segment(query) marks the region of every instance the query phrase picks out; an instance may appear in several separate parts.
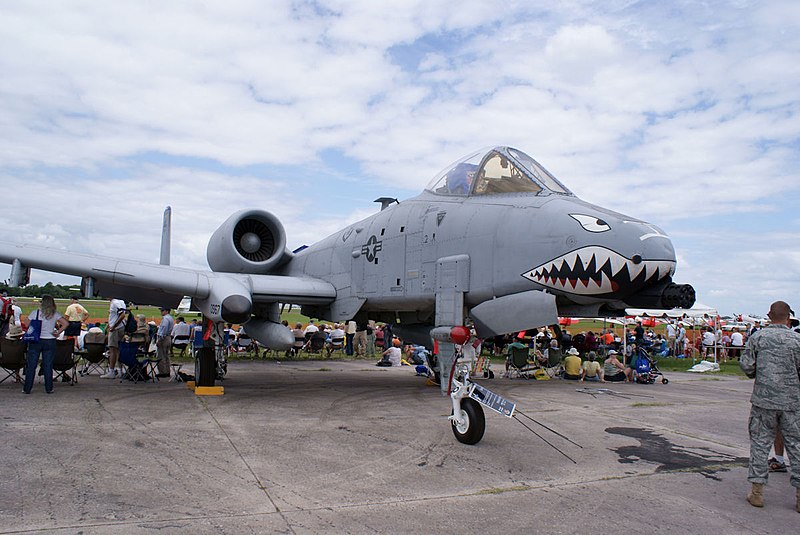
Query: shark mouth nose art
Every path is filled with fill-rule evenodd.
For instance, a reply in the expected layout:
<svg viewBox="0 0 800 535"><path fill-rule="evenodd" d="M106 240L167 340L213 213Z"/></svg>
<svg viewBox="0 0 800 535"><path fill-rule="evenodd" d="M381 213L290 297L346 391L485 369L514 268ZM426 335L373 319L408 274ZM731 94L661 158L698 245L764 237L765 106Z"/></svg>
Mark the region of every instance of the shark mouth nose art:
<svg viewBox="0 0 800 535"><path fill-rule="evenodd" d="M558 290L581 295L600 295L628 289L634 290L656 282L674 273L676 262L672 260L643 260L638 254L629 259L610 249L598 246L588 246L568 253L540 265L521 275L538 284Z"/></svg>

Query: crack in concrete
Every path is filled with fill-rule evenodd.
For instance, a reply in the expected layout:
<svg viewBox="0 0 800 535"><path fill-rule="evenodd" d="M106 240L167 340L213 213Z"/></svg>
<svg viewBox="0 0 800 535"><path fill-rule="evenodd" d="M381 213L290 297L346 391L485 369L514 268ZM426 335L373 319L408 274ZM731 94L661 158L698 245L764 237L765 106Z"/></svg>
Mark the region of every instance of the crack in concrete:
<svg viewBox="0 0 800 535"><path fill-rule="evenodd" d="M270 494L265 485L258 476L227 432L211 410L205 399L199 398L199 400L204 409L213 420L215 424L225 437L241 461L250 473L254 479L258 488L263 492L278 515L279 514L286 524L287 528L291 533L295 533L289 520L277 504Z"/></svg>

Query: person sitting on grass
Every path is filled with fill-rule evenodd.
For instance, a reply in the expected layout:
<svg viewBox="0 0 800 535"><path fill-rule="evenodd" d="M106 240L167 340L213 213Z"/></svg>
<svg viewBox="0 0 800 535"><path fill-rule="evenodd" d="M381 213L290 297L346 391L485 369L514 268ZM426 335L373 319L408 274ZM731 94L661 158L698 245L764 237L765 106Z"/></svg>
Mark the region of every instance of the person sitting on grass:
<svg viewBox="0 0 800 535"><path fill-rule="evenodd" d="M564 372L563 378L569 380L577 380L581 379L581 366L582 362L578 351L575 347L571 347L567 352L564 362L565 371Z"/></svg>
<svg viewBox="0 0 800 535"><path fill-rule="evenodd" d="M603 368L604 380L610 382L625 382L627 378L624 365L617 359L618 352L612 349L608 351Z"/></svg>
<svg viewBox="0 0 800 535"><path fill-rule="evenodd" d="M627 381L632 382L636 381L636 362L638 357L639 351L639 347L634 342L627 347L626 352L626 362L624 370L625 376L626 374Z"/></svg>
<svg viewBox="0 0 800 535"><path fill-rule="evenodd" d="M395 338L392 343L392 346L385 350L382 355L382 360L375 365L382 367L386 367L401 366L402 353L401 349L402 343L400 340Z"/></svg>
<svg viewBox="0 0 800 535"><path fill-rule="evenodd" d="M589 351L587 355L588 360L582 364L581 377L580 381L598 381L605 384L604 375L604 371L599 362L596 361L596 355L595 351Z"/></svg>

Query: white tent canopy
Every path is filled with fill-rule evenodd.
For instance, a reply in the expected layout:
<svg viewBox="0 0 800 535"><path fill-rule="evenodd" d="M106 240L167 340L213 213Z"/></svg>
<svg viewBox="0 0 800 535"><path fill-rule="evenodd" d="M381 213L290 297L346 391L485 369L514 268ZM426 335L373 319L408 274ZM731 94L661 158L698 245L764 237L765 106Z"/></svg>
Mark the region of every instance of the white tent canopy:
<svg viewBox="0 0 800 535"><path fill-rule="evenodd" d="M627 315L643 317L668 318L697 318L707 316L712 317L717 316L718 312L716 309L700 303L695 303L691 308L687 309L676 308L674 309L641 309L629 308L625 310Z"/></svg>

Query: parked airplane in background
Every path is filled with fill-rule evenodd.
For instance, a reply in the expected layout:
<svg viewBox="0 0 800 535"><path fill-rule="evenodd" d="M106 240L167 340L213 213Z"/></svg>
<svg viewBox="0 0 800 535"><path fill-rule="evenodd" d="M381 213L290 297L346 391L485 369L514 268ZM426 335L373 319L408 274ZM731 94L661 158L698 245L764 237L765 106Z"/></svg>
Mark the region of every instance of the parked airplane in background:
<svg viewBox="0 0 800 535"><path fill-rule="evenodd" d="M0 261L12 264L11 285L25 280L30 267L84 277L84 287L91 293L175 308L185 295L210 321L244 323L249 335L270 348L287 348L294 342L291 333L280 324L279 303L301 304L304 315L337 321L370 319L397 324L394 330L410 340L430 345L431 336L445 343L469 318L480 338L558 323L558 316L601 317L624 315L624 308L690 308L694 301L693 287L672 283L676 262L672 241L656 226L582 201L531 157L517 149L500 146L476 152L446 168L417 197L397 203L383 198L381 211L295 253L286 249L286 234L280 221L268 211L252 209L233 213L212 235L206 251L210 272L25 245L0 243ZM483 435L483 414L467 393L455 370L452 344L442 343L439 349L440 370L451 375L442 388L453 391L453 430L462 442L476 443Z"/></svg>
<svg viewBox="0 0 800 535"><path fill-rule="evenodd" d="M192 300L190 296L186 296L181 299L179 304L175 308L177 312L182 313L186 313L191 310Z"/></svg>

